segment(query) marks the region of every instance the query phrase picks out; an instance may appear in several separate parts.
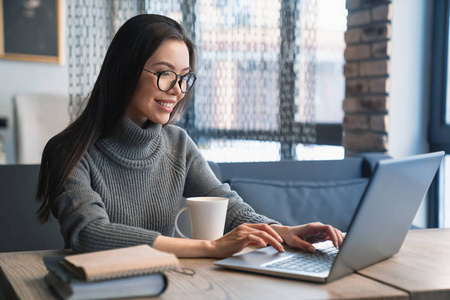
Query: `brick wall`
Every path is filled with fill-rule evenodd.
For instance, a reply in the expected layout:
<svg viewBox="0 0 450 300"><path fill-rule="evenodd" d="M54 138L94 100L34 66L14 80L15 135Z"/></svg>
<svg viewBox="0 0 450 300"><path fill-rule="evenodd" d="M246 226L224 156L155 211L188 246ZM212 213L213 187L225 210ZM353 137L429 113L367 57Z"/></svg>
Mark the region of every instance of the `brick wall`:
<svg viewBox="0 0 450 300"><path fill-rule="evenodd" d="M386 152L388 148L387 140L388 126L389 80L389 68L391 27L392 5L391 1L383 0L346 0L346 7L348 11L347 24L347 30L345 34L345 40L347 45L344 55L345 60L344 73L346 78L345 97L343 104L344 115L343 126L343 144L347 156L352 156L364 152Z"/></svg>

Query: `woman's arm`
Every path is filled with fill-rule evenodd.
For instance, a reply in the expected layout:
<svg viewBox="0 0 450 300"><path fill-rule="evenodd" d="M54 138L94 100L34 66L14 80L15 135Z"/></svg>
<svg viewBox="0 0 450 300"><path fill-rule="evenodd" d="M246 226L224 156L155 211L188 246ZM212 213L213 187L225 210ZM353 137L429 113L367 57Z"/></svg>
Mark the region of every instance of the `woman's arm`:
<svg viewBox="0 0 450 300"><path fill-rule="evenodd" d="M211 241L187 239L175 238L159 236L154 243L154 248L160 250L173 253L179 257L208 257L221 258L228 257L242 250L246 247L252 245L263 247L270 245L280 252L284 251L283 247L280 243L284 242L290 246L302 249L306 252L314 253L315 249L312 243L322 242L330 239L336 247L340 247L343 241L344 237L341 231L329 225L325 225L321 223L310 223L305 225L293 226L284 226L276 224L271 225L263 224L243 224L217 240Z"/></svg>
<svg viewBox="0 0 450 300"><path fill-rule="evenodd" d="M185 239L162 236L158 236L154 243L154 248L160 250L173 253L179 257L208 257L221 258L228 257L242 250L249 245L254 245L263 247L269 244L279 251L284 252L283 248L281 244L282 238L269 225L263 224L243 224L217 240L210 241L190 239Z"/></svg>

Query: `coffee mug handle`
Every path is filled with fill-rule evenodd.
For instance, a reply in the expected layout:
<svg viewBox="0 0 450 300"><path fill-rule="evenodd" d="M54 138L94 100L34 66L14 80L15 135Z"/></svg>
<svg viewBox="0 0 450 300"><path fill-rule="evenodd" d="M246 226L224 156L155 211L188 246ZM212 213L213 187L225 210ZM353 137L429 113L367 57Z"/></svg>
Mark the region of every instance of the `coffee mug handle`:
<svg viewBox="0 0 450 300"><path fill-rule="evenodd" d="M185 207L181 209L177 214L175 220L175 229L178 235L179 235L184 238L189 239L189 238L182 233L181 232L178 226L178 219L182 212L188 209L186 208L188 207Z"/></svg>

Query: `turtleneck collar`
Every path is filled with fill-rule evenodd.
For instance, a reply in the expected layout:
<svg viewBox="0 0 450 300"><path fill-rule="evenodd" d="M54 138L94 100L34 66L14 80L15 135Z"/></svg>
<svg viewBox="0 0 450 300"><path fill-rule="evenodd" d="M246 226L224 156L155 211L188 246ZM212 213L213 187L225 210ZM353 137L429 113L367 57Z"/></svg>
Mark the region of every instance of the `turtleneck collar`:
<svg viewBox="0 0 450 300"><path fill-rule="evenodd" d="M112 135L97 142L96 145L100 148L104 149L110 156L126 164L131 164L136 166L136 163L141 164L145 164L153 162L154 158L158 155L158 151L161 147L161 135L162 125L151 122L143 129L128 118L125 118L121 125Z"/></svg>

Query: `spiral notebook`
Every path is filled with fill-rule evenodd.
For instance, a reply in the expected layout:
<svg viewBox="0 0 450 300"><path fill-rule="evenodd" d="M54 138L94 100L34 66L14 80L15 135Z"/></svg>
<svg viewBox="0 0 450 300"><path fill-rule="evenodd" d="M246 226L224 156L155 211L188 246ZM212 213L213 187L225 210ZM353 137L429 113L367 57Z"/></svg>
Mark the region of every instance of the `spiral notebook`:
<svg viewBox="0 0 450 300"><path fill-rule="evenodd" d="M157 250L147 245L139 245L130 247L80 254L70 255L65 257L65 259L60 263L79 278L88 281L95 281L134 276L155 273L178 268L179 264L177 257L173 254Z"/></svg>

